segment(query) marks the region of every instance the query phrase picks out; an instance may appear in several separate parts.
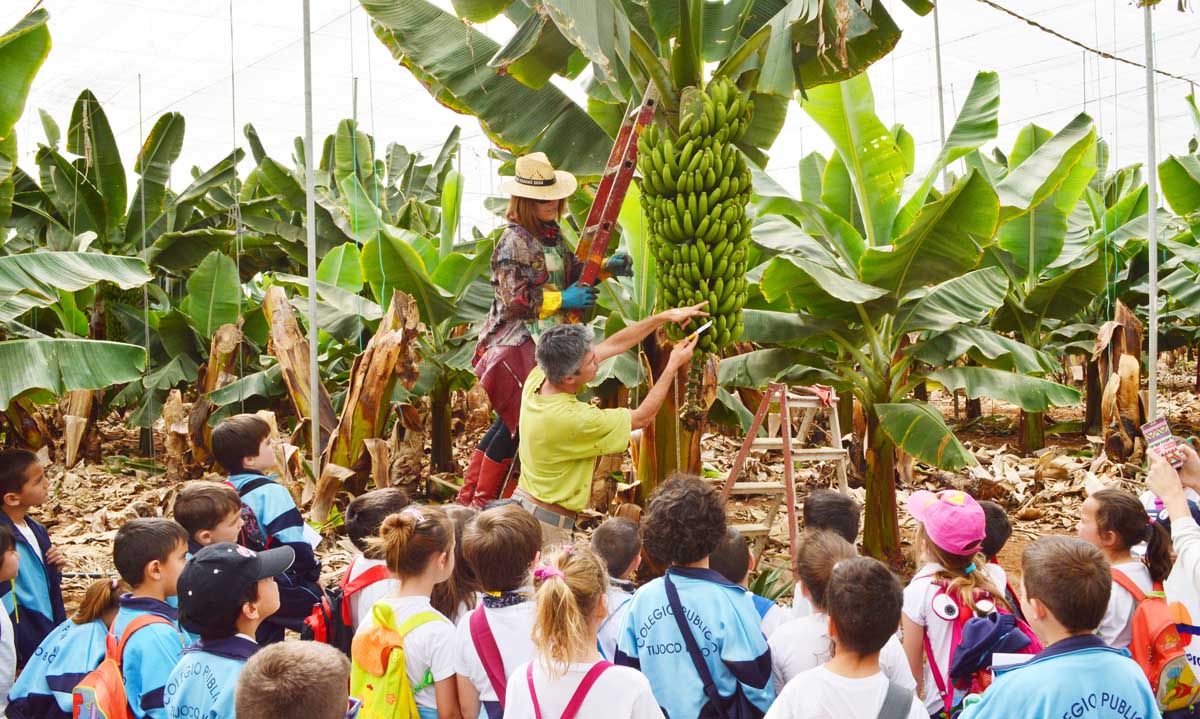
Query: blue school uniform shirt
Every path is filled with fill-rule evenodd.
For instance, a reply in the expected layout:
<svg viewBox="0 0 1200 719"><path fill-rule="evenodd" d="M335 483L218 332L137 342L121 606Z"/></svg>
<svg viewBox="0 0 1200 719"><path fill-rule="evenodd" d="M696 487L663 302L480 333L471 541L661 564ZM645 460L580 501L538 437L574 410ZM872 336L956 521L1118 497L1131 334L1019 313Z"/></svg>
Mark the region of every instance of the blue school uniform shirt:
<svg viewBox="0 0 1200 719"><path fill-rule="evenodd" d="M122 638L124 630L133 619L141 614L152 613L169 620L170 624L157 623L148 625L135 633L126 644L122 661L122 672L130 707L136 719L168 719L164 705L164 688L183 648L183 639L178 623L177 610L166 603L155 599L125 594L120 599L120 608L111 628L118 642Z"/></svg>
<svg viewBox="0 0 1200 719"><path fill-rule="evenodd" d="M232 637L208 641L202 639L184 651L166 683L164 697L167 716L173 719L232 719L235 715L235 691L239 676L246 662L259 647L257 643L243 636Z"/></svg>
<svg viewBox="0 0 1200 719"><path fill-rule="evenodd" d="M36 649L10 691L6 717L10 719L38 719L68 716L72 713L72 691L86 674L97 668L105 656L108 628L102 620L98 619L78 625L73 621L66 621L56 627Z"/></svg>
<svg viewBox="0 0 1200 719"><path fill-rule="evenodd" d="M760 618L752 600L744 588L730 582L713 570L672 566L667 572L679 595L681 605L720 695L726 697L734 695L739 686L748 701L761 712L766 712L775 698L769 649L760 628ZM667 598L664 579L659 578L641 587L629 603L629 612L619 637L615 663L640 669L649 679L655 697L665 714L673 719L693 719L718 715L703 692L703 684L687 651Z"/></svg>
<svg viewBox="0 0 1200 719"><path fill-rule="evenodd" d="M18 667L23 667L49 633L66 618L61 588L61 573L58 568L45 563L43 559L52 545L46 528L30 517L25 516L25 522L37 540L40 555L6 513L0 512L0 522L9 527L15 539L19 558L18 576L10 582L0 582L0 598L13 623Z"/></svg>
<svg viewBox="0 0 1200 719"><path fill-rule="evenodd" d="M966 708L959 719L1007 719L1015 717L1028 717L1104 719L1156 719L1161 716L1156 699L1141 668L1122 651L1110 648L1098 637L1088 635L1067 638L1048 647L1028 662L1008 668L995 668L996 679L983 694L980 702Z"/></svg>
<svg viewBox="0 0 1200 719"><path fill-rule="evenodd" d="M262 473L241 473L229 476L228 481L239 493L243 504L252 510L269 547L284 545L291 546L295 553L295 559L287 574L307 582L318 582L320 575L320 565L311 546L304 535L304 521L289 491L282 485L272 480L257 487L242 495L242 486L254 480L265 478Z"/></svg>

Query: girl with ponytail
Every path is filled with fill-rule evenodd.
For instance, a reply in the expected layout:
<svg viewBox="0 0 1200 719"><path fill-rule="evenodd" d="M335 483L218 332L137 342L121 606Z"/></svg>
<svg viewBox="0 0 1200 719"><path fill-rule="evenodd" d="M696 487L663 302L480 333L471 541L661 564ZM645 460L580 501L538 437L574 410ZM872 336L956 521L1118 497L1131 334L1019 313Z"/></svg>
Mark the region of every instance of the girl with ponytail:
<svg viewBox="0 0 1200 719"><path fill-rule="evenodd" d="M1081 518L1077 529L1079 537L1097 547L1107 558L1114 573L1120 572L1144 592L1152 591L1155 583L1165 581L1173 565L1173 547L1170 535L1164 527L1147 515L1146 509L1135 495L1115 489L1105 489L1091 494L1082 505ZM1131 620L1137 605L1130 592L1114 581L1106 613L1096 633L1113 648L1126 649L1132 638ZM1146 543L1144 560L1134 557L1130 551L1142 542Z"/></svg>
<svg viewBox="0 0 1200 719"><path fill-rule="evenodd" d="M421 719L461 719L454 662L455 638L454 625L432 606L431 597L435 587L449 578L454 570L455 532L452 520L438 507L412 505L383 519L378 537L370 541L374 555L385 560L388 568L399 580L399 588L392 594L376 602L356 631L352 652L352 688L371 679L364 674L359 660L383 639L393 636L408 622L411 626L402 636L406 672Z"/></svg>
<svg viewBox="0 0 1200 719"><path fill-rule="evenodd" d="M47 635L28 662L10 691L7 716L25 719L68 719L72 714L72 689L76 679L97 668L105 656L106 634L117 612L119 597L131 589L117 577L98 579L88 587L76 612Z"/></svg>
<svg viewBox="0 0 1200 719"><path fill-rule="evenodd" d="M664 716L655 700L648 679L637 670L613 665L603 660L596 641L597 631L607 615L606 596L608 582L606 565L590 550L568 546L546 558L545 563L534 570L535 620L532 636L535 647L534 659L517 667L508 680L504 714L505 719L528 719L572 716L578 719L660 719Z"/></svg>

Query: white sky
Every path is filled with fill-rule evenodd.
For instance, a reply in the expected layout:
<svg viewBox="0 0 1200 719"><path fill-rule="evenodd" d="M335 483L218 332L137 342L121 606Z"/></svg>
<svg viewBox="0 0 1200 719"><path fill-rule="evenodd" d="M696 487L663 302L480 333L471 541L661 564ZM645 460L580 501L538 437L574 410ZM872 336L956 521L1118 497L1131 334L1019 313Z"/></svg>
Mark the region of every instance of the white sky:
<svg viewBox="0 0 1200 719"><path fill-rule="evenodd" d="M293 138L304 131L300 2L232 0L220 0L169 2L158 0L46 0L54 46L34 84L18 133L23 168L32 169L36 143L45 141L36 110L45 108L65 129L74 100L82 89L90 88L101 101L117 136L125 166L131 169L142 135L162 112L175 109L185 116L188 130L173 184L181 190L192 165L212 165L242 141L241 126L252 121L270 154L290 165ZM975 0L943 0L940 14L947 127L978 70L997 70L1002 78L1000 147L1007 149L1021 126L1034 121L1056 131L1080 111L1090 112L1122 165L1146 159L1144 70L1094 56ZM392 140L432 155L455 123L464 129L461 168L466 180L464 221L487 230L495 225L481 203L498 183L478 122L440 107L370 32L368 16L354 0L313 1L314 133L321 139L352 112L352 78L358 76L358 115L363 128L375 135L380 150ZM871 68L879 116L887 124L900 120L916 138L918 174L938 149L937 97L932 16L917 17L897 0L887 2L904 33L896 50ZM1141 63L1144 58L1142 12L1127 1L1075 0L998 0L1000 4L1089 45ZM1178 13L1170 0L1154 13L1158 67L1200 81L1200 13ZM798 194L797 162L804 153L816 149L829 154L829 143L794 103L767 171ZM1189 84L1159 76L1158 156L1184 152L1193 127L1183 102ZM0 26L9 27L28 9L26 2L0 5ZM480 28L502 43L514 29L503 17ZM579 102L585 97L577 85L561 83Z"/></svg>

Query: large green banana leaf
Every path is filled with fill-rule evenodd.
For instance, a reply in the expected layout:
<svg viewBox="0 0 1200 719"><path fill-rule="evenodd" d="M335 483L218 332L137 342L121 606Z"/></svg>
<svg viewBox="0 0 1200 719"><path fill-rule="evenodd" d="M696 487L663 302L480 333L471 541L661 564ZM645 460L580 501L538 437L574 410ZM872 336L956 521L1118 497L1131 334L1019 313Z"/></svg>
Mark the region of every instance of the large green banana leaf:
<svg viewBox="0 0 1200 719"><path fill-rule="evenodd" d="M7 409L12 400L34 390L44 390L59 396L74 390L93 390L138 380L146 365L146 353L142 347L123 343L94 340L44 338L0 341L0 367L5 368L0 374L0 410Z"/></svg>
<svg viewBox="0 0 1200 719"><path fill-rule="evenodd" d="M964 388L969 398L989 397L1002 400L1018 406L1027 412L1044 412L1052 406L1077 406L1082 396L1078 390L1044 379L986 367L963 366L947 368L930 373L927 378L938 383L952 391Z"/></svg>
<svg viewBox="0 0 1200 719"><path fill-rule="evenodd" d="M22 114L32 81L48 54L51 44L50 34L47 25L49 14L45 9L39 9L27 15L13 27L0 36L0 77L0 140L7 139Z"/></svg>
<svg viewBox="0 0 1200 719"><path fill-rule="evenodd" d="M366 0L362 5L373 18L373 29L395 57L427 85L437 101L458 112L476 116L488 137L510 152L521 154L536 150L545 151L555 166L586 179L597 178L603 170L612 141L601 127L581 108L551 83L535 91L510 77L498 75L486 64L500 47L493 40L425 0Z"/></svg>
<svg viewBox="0 0 1200 719"><path fill-rule="evenodd" d="M159 236L147 249L143 257L156 267L175 275L184 275L190 273L200 261L216 250L221 250L232 245L237 240L237 233L231 229L205 228L182 232L166 232Z"/></svg>
<svg viewBox="0 0 1200 719"><path fill-rule="evenodd" d="M808 92L808 99L802 102L802 108L830 136L851 177L869 246L876 247L888 244L892 225L899 207L901 190L905 176L904 159L892 135L875 114L874 99L869 80L865 73L841 83L814 88Z"/></svg>
<svg viewBox="0 0 1200 719"><path fill-rule="evenodd" d="M1050 197L1067 179L1076 165L1081 161L1094 161L1095 128L1090 117L1081 113L1057 133L1040 143L1015 167L1010 163L1008 174L995 187L1001 203L1001 221L1006 221L1031 209Z"/></svg>
<svg viewBox="0 0 1200 719"><path fill-rule="evenodd" d="M119 227L124 217L127 196L125 172L111 127L99 102L90 90L85 89L79 96L73 108L67 133L67 151L84 158L86 163L86 176L102 195L106 212L107 229L111 231Z"/></svg>
<svg viewBox="0 0 1200 719"><path fill-rule="evenodd" d="M896 332L901 333L923 330L945 331L959 325L978 323L1004 302L1008 287L1007 275L1000 268L991 267L969 272L959 277L953 278L933 287L924 295L915 301L907 303L899 311L896 322Z"/></svg>
<svg viewBox="0 0 1200 719"><path fill-rule="evenodd" d="M974 456L965 448L946 425L941 412L924 403L914 402L882 403L874 405L879 418L879 428L890 437L896 446L921 461L944 469L955 470L978 463Z"/></svg>
<svg viewBox="0 0 1200 719"><path fill-rule="evenodd" d="M819 367L826 362L821 356L792 348L772 348L758 350L722 359L720 363L718 382L724 387L764 388L769 382L784 381L790 384L841 383L837 376Z"/></svg>
<svg viewBox="0 0 1200 719"><path fill-rule="evenodd" d="M960 112L947 138L921 184L904 205L897 217L893 229L893 234L899 234L907 228L925 202L937 176L946 166L990 140L995 139L999 126L998 119L1000 99L999 75L994 72L979 72L976 77Z"/></svg>
<svg viewBox="0 0 1200 719"><path fill-rule="evenodd" d="M35 307L47 307L59 301L59 292L74 292L101 282L110 282L123 289L138 287L153 279L142 259L90 253L64 252L33 252L0 257L0 295L8 295L7 300L0 303L0 321L13 320Z"/></svg>
<svg viewBox="0 0 1200 719"><path fill-rule="evenodd" d="M180 113L170 111L158 119L146 139L138 155L134 169L141 177L130 204L125 230L125 242L133 246L150 245L157 239L157 234L151 229L166 211L167 189L172 165L178 158L182 148L186 123Z"/></svg>
<svg viewBox="0 0 1200 719"><path fill-rule="evenodd" d="M934 336L915 346L915 357L934 367L947 365L966 355L985 366L1026 374L1044 374L1061 369L1061 365L1055 357L1043 351L1035 349L1015 339L980 327L960 326Z"/></svg>
<svg viewBox="0 0 1200 719"><path fill-rule="evenodd" d="M447 293L433 282L420 255L413 247L412 242L420 238L415 233L384 225L382 230L376 233L363 245L360 256L363 277L371 287L374 295L380 301L397 289L408 294L416 301L422 320L432 326L454 315L454 308Z"/></svg>
<svg viewBox="0 0 1200 719"><path fill-rule="evenodd" d="M1172 156L1158 164L1158 171L1164 197L1173 211L1180 215L1187 215L1200 210L1200 155Z"/></svg>
<svg viewBox="0 0 1200 719"><path fill-rule="evenodd" d="M763 274L759 287L765 298L772 303L782 300L792 309L805 311L817 317L858 318L857 306L888 296L888 290L846 276L836 270L804 258L792 255L782 255L773 258Z"/></svg>
<svg viewBox="0 0 1200 719"><path fill-rule="evenodd" d="M225 324L236 324L239 316L241 288L237 267L233 259L217 250L205 257L190 275L187 281L187 312L200 336L207 341L218 328Z"/></svg>

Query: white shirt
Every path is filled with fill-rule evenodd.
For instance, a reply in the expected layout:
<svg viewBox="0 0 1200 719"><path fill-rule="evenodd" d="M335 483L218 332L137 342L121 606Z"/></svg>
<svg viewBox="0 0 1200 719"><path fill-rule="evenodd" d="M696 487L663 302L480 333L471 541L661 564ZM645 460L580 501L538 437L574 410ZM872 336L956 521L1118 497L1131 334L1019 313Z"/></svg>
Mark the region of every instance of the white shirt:
<svg viewBox="0 0 1200 719"><path fill-rule="evenodd" d="M660 719L664 716L653 695L649 682L643 674L629 667L613 666L604 671L595 681L579 708L576 719ZM533 681L541 716L545 719L560 717L586 674L593 665L588 663L568 665L566 675L552 677L541 661L533 662ZM535 715L528 684L527 673L530 662L525 662L518 666L508 678L504 713L505 719L534 719Z"/></svg>
<svg viewBox="0 0 1200 719"><path fill-rule="evenodd" d="M828 615L817 613L806 617L791 620L782 625L768 640L771 654L773 676L777 693L794 677L829 661L833 653L833 644L828 630L829 624ZM897 637L892 635L882 649L879 656L880 670L891 682L915 691L916 683L903 648Z"/></svg>
<svg viewBox="0 0 1200 719"><path fill-rule="evenodd" d="M619 635L629 611L633 593L627 592L618 587L610 586L606 594L606 600L608 615L598 630L597 641L604 658L611 662L614 661L615 653Z"/></svg>
<svg viewBox="0 0 1200 719"><path fill-rule="evenodd" d="M787 684L767 713L765 719L876 719L885 699L889 683L887 678L882 672L863 678L848 678L834 674L823 666L818 666L797 676ZM928 719L929 715L915 695L907 719Z"/></svg>
<svg viewBox="0 0 1200 719"><path fill-rule="evenodd" d="M918 571L903 592L903 614L917 624L924 627L941 677L945 682L949 671L953 634L952 622L941 618L933 612L932 601L939 592L939 587L933 583L936 573L944 569L939 563L928 563ZM924 664L924 703L931 714L944 709L944 703L940 695L928 660ZM986 564L978 571L986 571L998 588L1004 587L1005 573L999 565Z"/></svg>
<svg viewBox="0 0 1200 719"><path fill-rule="evenodd" d="M1136 605L1132 595L1126 590L1114 581L1105 615L1095 633L1110 646L1117 649L1126 649L1132 640L1132 618ZM1114 565L1113 569L1120 571L1128 577L1144 592L1153 590L1153 584L1148 567L1140 561L1133 561Z"/></svg>
<svg viewBox="0 0 1200 719"><path fill-rule="evenodd" d="M415 628L404 639L404 650L407 675L412 687L424 682L427 672L431 673L434 683L450 678L456 673L454 665L455 626L447 621L431 621ZM398 627L415 614L422 612L432 612L441 616L432 606L428 597L420 596L406 596L383 599L393 608L395 622ZM432 708L437 706L435 689L433 683L414 693L417 706ZM359 633L374 625L374 617L368 613L359 629Z"/></svg>
<svg viewBox="0 0 1200 719"><path fill-rule="evenodd" d="M802 582L798 579L795 584L792 611L793 618L799 618L811 615L813 611L811 603L803 594L802 589Z"/></svg>
<svg viewBox="0 0 1200 719"><path fill-rule="evenodd" d="M511 675L515 667L531 660L534 654L534 648L531 636L534 622L535 603L530 600L498 609L484 609L491 630L500 653L506 675ZM499 701L476 650L471 636L470 619L475 609L460 618L454 639L455 649L455 672L471 681L480 695L480 701Z"/></svg>
<svg viewBox="0 0 1200 719"><path fill-rule="evenodd" d="M15 680L16 670L15 635L9 614L5 611L0 610L0 715L6 709L8 702L8 694Z"/></svg>
<svg viewBox="0 0 1200 719"><path fill-rule="evenodd" d="M792 619L791 613L785 608L775 604L769 608L766 614L762 618L761 625L761 631L765 637L770 638L775 632L781 626Z"/></svg>
<svg viewBox="0 0 1200 719"><path fill-rule="evenodd" d="M372 606L378 601L392 595L400 589L400 581L393 577L387 579L371 583L358 592L351 595L349 601L353 625L356 630L370 614ZM348 581L352 581L367 570L379 566L387 567L384 560L368 559L359 553L354 559L350 567L350 575Z"/></svg>
<svg viewBox="0 0 1200 719"><path fill-rule="evenodd" d="M38 558L44 562L44 558L38 541L32 529L25 521L20 522L14 522L15 525L30 545Z"/></svg>

